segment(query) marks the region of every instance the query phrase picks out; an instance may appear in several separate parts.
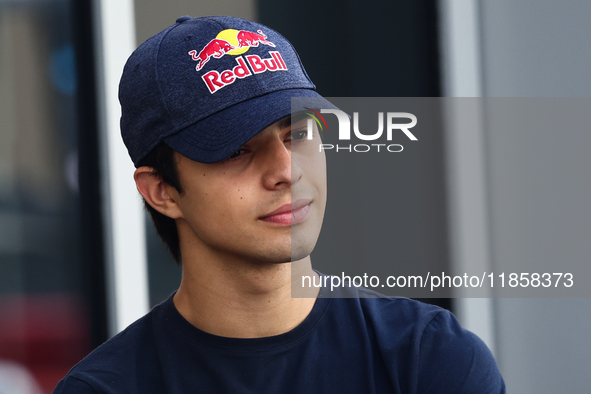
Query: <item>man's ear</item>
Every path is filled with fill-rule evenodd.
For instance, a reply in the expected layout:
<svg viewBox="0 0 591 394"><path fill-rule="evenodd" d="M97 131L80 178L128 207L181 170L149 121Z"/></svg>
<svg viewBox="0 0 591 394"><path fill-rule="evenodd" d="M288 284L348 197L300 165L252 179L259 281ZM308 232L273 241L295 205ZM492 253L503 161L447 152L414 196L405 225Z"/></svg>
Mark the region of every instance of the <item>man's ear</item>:
<svg viewBox="0 0 591 394"><path fill-rule="evenodd" d="M134 177L137 189L147 203L157 211L164 215L174 219L182 217L182 213L177 204L175 199L171 194L171 190L173 187L165 183L160 176L154 174L154 169L151 167L144 166L136 169L134 173Z"/></svg>

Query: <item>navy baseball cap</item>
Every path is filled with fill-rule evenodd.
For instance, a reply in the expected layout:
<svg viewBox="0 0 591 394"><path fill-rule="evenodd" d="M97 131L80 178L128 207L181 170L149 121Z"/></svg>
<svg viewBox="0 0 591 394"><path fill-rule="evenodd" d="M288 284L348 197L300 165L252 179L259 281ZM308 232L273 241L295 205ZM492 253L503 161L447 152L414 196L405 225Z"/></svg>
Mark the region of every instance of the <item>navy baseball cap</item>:
<svg viewBox="0 0 591 394"><path fill-rule="evenodd" d="M174 25L148 39L135 50L125 65L119 88L119 99L122 107L121 128L122 136L135 167L156 146L162 141L176 151L193 160L204 163L214 163L225 159L265 128L297 111L291 104L291 97L306 97L301 107L330 108L336 108L317 93L293 46L280 34L261 24L233 17L223 16L193 18L185 16L177 19Z"/></svg>

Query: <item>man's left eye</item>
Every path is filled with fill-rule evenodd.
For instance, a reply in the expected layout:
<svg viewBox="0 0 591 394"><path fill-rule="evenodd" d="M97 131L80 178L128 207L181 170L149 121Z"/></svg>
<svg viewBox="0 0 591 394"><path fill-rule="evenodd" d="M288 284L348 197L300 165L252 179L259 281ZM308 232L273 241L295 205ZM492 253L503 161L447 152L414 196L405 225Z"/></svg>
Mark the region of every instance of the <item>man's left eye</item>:
<svg viewBox="0 0 591 394"><path fill-rule="evenodd" d="M289 139L297 141L306 139L308 134L306 129L302 130L300 130L294 131L292 132Z"/></svg>

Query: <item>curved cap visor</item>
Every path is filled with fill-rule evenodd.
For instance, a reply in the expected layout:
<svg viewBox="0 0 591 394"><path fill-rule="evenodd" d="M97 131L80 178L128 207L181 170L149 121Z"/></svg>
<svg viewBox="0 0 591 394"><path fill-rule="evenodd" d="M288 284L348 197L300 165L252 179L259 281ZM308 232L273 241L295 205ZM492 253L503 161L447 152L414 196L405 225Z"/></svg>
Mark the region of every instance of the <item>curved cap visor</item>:
<svg viewBox="0 0 591 394"><path fill-rule="evenodd" d="M288 89L273 92L236 104L212 115L170 136L163 139L166 144L179 153L192 160L203 163L214 163L219 162L229 157L260 132L274 123L296 112L303 110L307 107L315 108L336 109L334 105L311 89ZM292 108L292 98L303 97L310 99L302 100L296 100L299 107Z"/></svg>

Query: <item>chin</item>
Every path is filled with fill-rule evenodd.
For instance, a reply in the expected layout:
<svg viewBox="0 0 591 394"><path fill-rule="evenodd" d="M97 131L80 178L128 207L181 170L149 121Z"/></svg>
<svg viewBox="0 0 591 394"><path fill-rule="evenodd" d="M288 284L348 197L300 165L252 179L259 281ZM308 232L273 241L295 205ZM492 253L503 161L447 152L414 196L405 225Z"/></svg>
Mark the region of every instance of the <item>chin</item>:
<svg viewBox="0 0 591 394"><path fill-rule="evenodd" d="M278 264L290 263L296 261L303 259L309 256L312 250L308 248L298 248L295 250L291 248L287 251L279 254L277 254L271 258L272 262Z"/></svg>
<svg viewBox="0 0 591 394"><path fill-rule="evenodd" d="M294 226L290 234L267 244L263 248L259 249L259 254L253 257L260 262L280 264L293 262L301 260L309 256L315 247L320 233L319 226Z"/></svg>
<svg viewBox="0 0 591 394"><path fill-rule="evenodd" d="M292 262L301 260L309 256L315 246L315 242L311 245L308 244L304 245L300 244L296 247L281 248L281 250L276 250L263 256L259 256L256 260L263 262L277 264L291 263Z"/></svg>
<svg viewBox="0 0 591 394"><path fill-rule="evenodd" d="M312 252L316 244L317 238L316 236L314 239L306 239L302 240L294 239L292 242L291 252L290 257L290 261L298 261L303 259L309 256Z"/></svg>
<svg viewBox="0 0 591 394"><path fill-rule="evenodd" d="M308 223L304 226L297 225L292 227L291 238L291 261L297 261L307 257L311 254L315 247L319 237L321 225L322 224L317 222Z"/></svg>

